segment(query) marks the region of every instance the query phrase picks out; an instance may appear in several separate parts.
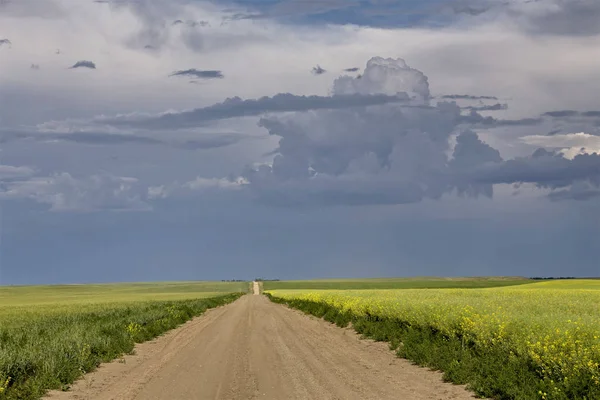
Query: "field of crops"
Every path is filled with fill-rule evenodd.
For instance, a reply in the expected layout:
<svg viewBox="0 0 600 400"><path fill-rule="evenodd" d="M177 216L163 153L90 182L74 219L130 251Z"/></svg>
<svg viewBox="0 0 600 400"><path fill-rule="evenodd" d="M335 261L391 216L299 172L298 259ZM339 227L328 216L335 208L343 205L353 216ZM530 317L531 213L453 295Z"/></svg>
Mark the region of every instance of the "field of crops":
<svg viewBox="0 0 600 400"><path fill-rule="evenodd" d="M480 288L510 286L532 283L532 280L520 277L457 277L453 278L443 277L416 277L412 278L391 278L335 279L304 280L282 281L265 281L263 284L265 290L298 289L308 290L325 289L335 289L339 290L358 289L401 289L420 288L424 289L443 288Z"/></svg>
<svg viewBox="0 0 600 400"><path fill-rule="evenodd" d="M102 362L109 361L132 351L135 344L155 337L202 313L207 309L231 302L249 290L249 282L175 282L102 285L79 285L0 287L0 399L38 399L47 389L65 389L83 373L93 370Z"/></svg>
<svg viewBox="0 0 600 400"><path fill-rule="evenodd" d="M285 303L344 326L351 322L357 331L375 339L389 341L399 355L413 360L418 363L444 371L447 380L468 385L480 395L500 399L600 399L600 280L570 280L565 281L551 281L506 287L479 289L329 290L298 289L294 290L271 290L265 285L268 294L274 301Z"/></svg>

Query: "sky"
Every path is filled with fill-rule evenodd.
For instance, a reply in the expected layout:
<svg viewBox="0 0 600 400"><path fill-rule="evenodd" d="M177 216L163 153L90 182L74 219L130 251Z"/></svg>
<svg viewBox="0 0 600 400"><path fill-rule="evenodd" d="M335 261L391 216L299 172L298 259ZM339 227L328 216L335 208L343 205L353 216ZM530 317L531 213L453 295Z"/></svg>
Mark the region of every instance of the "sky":
<svg viewBox="0 0 600 400"><path fill-rule="evenodd" d="M420 276L600 276L600 209L600 3L595 0L96 0L0 0L0 285L135 281Z"/></svg>

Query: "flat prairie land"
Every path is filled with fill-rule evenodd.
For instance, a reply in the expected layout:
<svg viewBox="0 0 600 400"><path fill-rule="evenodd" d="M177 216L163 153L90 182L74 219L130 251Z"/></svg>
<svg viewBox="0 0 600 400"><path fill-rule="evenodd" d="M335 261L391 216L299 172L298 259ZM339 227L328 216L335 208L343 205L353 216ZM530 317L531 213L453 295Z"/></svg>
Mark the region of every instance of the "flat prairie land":
<svg viewBox="0 0 600 400"><path fill-rule="evenodd" d="M79 381L67 392L53 391L47 398L54 400L89 399L100 400L245 400L249 399L286 400L335 400L386 400L399 399L422 400L470 400L474 396L462 387L443 382L439 373L420 368L395 356L385 344L362 339L355 333L272 302L262 295L247 295L226 306L215 309L151 342L144 343L136 347L136 356L125 356L124 361L104 365Z"/></svg>
<svg viewBox="0 0 600 400"><path fill-rule="evenodd" d="M337 324L342 327L350 324L358 332L372 339L389 342L398 355L412 360L421 365L444 371L445 379L457 383L466 384L480 396L502 399L600 399L600 280L588 279L536 281L518 285L482 288L404 289L310 289L304 288L267 290L266 294L275 302L282 303Z"/></svg>
<svg viewBox="0 0 600 400"><path fill-rule="evenodd" d="M478 288L512 286L532 283L533 281L529 279L521 277L416 277L412 278L394 278L340 279L299 280L287 281L267 281L263 282L264 290L291 289L336 289L340 290L361 289L416 289L420 288L425 289L432 288Z"/></svg>
<svg viewBox="0 0 600 400"><path fill-rule="evenodd" d="M0 307L12 306L48 305L67 304L71 305L82 304L141 301L176 300L205 297L212 297L219 294L237 292L248 292L250 282L221 282L199 281L197 282L160 282L138 283L90 284L21 286L0 286Z"/></svg>
<svg viewBox="0 0 600 400"><path fill-rule="evenodd" d="M475 396L498 399L590 400L600 398L600 280L565 280L537 281L514 277L471 278L343 279L272 282L187 282L19 287L0 288L0 400L67 399L113 400L292 399L469 399Z"/></svg>
<svg viewBox="0 0 600 400"><path fill-rule="evenodd" d="M226 304L238 298L250 289L249 282L171 282L167 283L153 283L0 287L0 399L38 399L49 389L67 389L72 382L84 373L93 370L99 365L133 351L135 343L144 342L180 325L210 308Z"/></svg>

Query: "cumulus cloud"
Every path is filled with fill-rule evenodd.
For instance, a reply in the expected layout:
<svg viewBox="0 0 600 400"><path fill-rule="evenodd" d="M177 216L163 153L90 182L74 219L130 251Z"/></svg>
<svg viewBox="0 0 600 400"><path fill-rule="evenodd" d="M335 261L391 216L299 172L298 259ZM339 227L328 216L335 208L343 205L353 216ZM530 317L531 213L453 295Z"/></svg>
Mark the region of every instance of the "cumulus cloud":
<svg viewBox="0 0 600 400"><path fill-rule="evenodd" d="M325 74L323 73L327 72L327 71L318 65L315 67L313 67L312 72L313 74L318 75Z"/></svg>
<svg viewBox="0 0 600 400"><path fill-rule="evenodd" d="M69 68L72 69L81 68L96 69L96 66L94 62L90 61L83 60L77 62L72 66Z"/></svg>
<svg viewBox="0 0 600 400"><path fill-rule="evenodd" d="M530 135L519 138L520 141L529 145L555 150L559 150L565 158L572 159L578 154L595 153L600 153L600 136L592 135L581 132L579 133L544 135Z"/></svg>
<svg viewBox="0 0 600 400"><path fill-rule="evenodd" d="M333 86L333 92L338 95L359 94L368 95L378 94L395 95L398 93L406 93L411 97L415 97L422 101L426 101L430 99L430 93L428 79L422 72L408 66L404 60L378 57L373 57L368 62L360 80L349 76L343 76L335 80Z"/></svg>
<svg viewBox="0 0 600 400"><path fill-rule="evenodd" d="M221 71L217 70L200 70L193 68L192 69L182 70L175 71L168 76L184 76L205 79L216 79L225 78Z"/></svg>
<svg viewBox="0 0 600 400"><path fill-rule="evenodd" d="M198 177L193 180L182 183L175 182L168 185L152 186L147 189L147 196L149 200L162 199L173 197L183 197L205 192L207 191L224 190L239 190L249 183L243 178L212 178Z"/></svg>
<svg viewBox="0 0 600 400"><path fill-rule="evenodd" d="M0 165L0 182L14 179L25 178L34 175L35 171L33 168L25 166L20 166Z"/></svg>
<svg viewBox="0 0 600 400"><path fill-rule="evenodd" d="M276 205L385 204L402 204L420 201L425 198L438 199L444 194L453 192L465 196L493 196L493 186L497 184L530 183L552 190L563 189L582 182L598 185L600 178L600 155L579 155L570 160L561 155L538 150L529 157L503 160L499 152L464 126L506 126L538 123L540 119L500 120L482 116L473 110L466 117L455 102L440 102L431 106L428 79L422 72L408 66L404 60L375 57L368 62L362 79L341 76L333 82L333 95L409 93L411 104L389 104L349 109L318 109L310 112L262 118L259 124L268 130L269 134L281 138L272 163L248 167L242 175L249 182L248 186L261 201ZM456 144L452 150L449 142L456 136Z"/></svg>
<svg viewBox="0 0 600 400"><path fill-rule="evenodd" d="M147 211L151 209L149 205L142 198L143 193L138 186L138 181L134 178L105 175L95 175L83 178L76 178L68 173L62 173L44 177L35 177L23 180L18 180L6 183L0 191L0 199L29 199L41 204L49 205L51 211L62 212L129 211Z"/></svg>
<svg viewBox="0 0 600 400"><path fill-rule="evenodd" d="M421 72L408 66L404 61L375 57L368 62L362 78L340 77L334 81L333 95L367 95L408 93L416 107L408 108L390 104L367 108L332 110L316 110L310 113L279 117L263 118L260 123L270 134L281 137L273 164L248 169L244 174L259 197L266 201L280 203L314 202L328 204L366 204L403 203L419 201L425 196L438 197L446 190L447 181L444 176L447 162L448 140L460 123L460 108L454 103L439 103L435 106L426 105L430 95L427 79Z"/></svg>
<svg viewBox="0 0 600 400"><path fill-rule="evenodd" d="M228 98L223 102L206 107L187 111L166 113L156 117L141 117L137 115L120 116L113 118L98 118L97 122L110 125L120 126L134 126L152 129L178 129L199 126L208 122L231 118L254 116L258 116L266 113L279 112L307 111L321 109L335 109L405 102L409 100L405 93L397 93L393 95L378 94L372 95L364 95L356 93L347 95L321 96L299 96L287 93L270 97L266 96L261 98L244 100L238 97Z"/></svg>

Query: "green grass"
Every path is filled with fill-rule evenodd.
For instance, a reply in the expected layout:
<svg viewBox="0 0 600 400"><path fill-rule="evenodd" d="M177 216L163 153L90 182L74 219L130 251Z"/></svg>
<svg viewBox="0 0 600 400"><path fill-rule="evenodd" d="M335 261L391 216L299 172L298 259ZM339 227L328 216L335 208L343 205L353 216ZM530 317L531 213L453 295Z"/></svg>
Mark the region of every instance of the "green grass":
<svg viewBox="0 0 600 400"><path fill-rule="evenodd" d="M417 277L413 278L383 278L361 279L333 279L311 280L281 281L264 281L264 290L294 289L313 290L323 289L328 290L389 289L415 289L464 288L476 288L499 287L527 284L535 281L526 278L516 277L468 277L460 278L424 277Z"/></svg>
<svg viewBox="0 0 600 400"><path fill-rule="evenodd" d="M516 286L478 289L328 290L275 290L266 294L274 301L294 307L342 326L352 323L352 327L364 336L389 343L399 356L413 360L418 364L443 371L445 380L467 385L480 396L503 400L518 399L591 400L600 398L600 280L565 280L540 282Z"/></svg>
<svg viewBox="0 0 600 400"><path fill-rule="evenodd" d="M140 283L90 284L23 286L0 286L0 307L9 306L16 306L70 304L99 303L131 301L166 300L176 300L203 297L211 297L223 293L246 292L249 286L249 282L200 282L162 282Z"/></svg>
<svg viewBox="0 0 600 400"><path fill-rule="evenodd" d="M248 291L250 283L192 282L159 283L2 287L0 291L0 400L21 400L38 399L49 389L67 389L71 383L83 374L96 368L100 363L109 361L131 352L135 344L151 339L179 325L211 308L232 302Z"/></svg>

